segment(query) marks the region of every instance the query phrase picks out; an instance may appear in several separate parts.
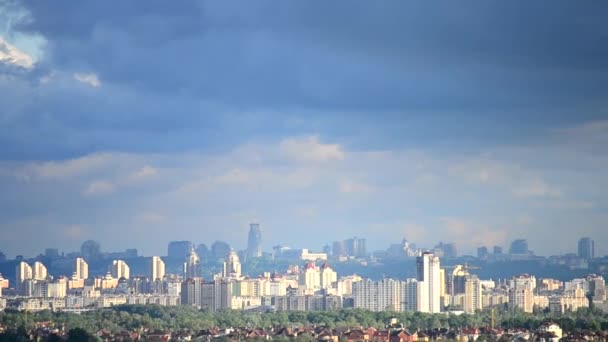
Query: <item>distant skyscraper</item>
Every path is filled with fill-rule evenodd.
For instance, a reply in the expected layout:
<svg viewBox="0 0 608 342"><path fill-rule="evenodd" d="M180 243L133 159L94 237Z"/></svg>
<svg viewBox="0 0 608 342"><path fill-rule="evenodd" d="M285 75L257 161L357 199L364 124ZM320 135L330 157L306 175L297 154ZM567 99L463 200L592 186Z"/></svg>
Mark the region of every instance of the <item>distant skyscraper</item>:
<svg viewBox="0 0 608 342"><path fill-rule="evenodd" d="M59 257L59 250L55 248L46 248L45 251L45 256L48 258L55 258Z"/></svg>
<svg viewBox="0 0 608 342"><path fill-rule="evenodd" d="M527 240L523 239L515 239L511 244L511 246L509 252L511 254L529 254L528 244Z"/></svg>
<svg viewBox="0 0 608 342"><path fill-rule="evenodd" d="M483 246L477 248L477 257L480 259L487 259L489 254L488 249L487 247Z"/></svg>
<svg viewBox="0 0 608 342"><path fill-rule="evenodd" d="M214 260L215 261L220 260L218 259L224 260L226 256L230 253L231 249L230 245L227 243L223 241L215 241L211 246L211 256Z"/></svg>
<svg viewBox="0 0 608 342"><path fill-rule="evenodd" d="M228 278L237 278L241 277L241 265L240 260L236 252L232 251L227 256L223 266L223 277Z"/></svg>
<svg viewBox="0 0 608 342"><path fill-rule="evenodd" d="M165 264L163 260L159 257L157 256L153 256L151 260L151 279L152 281L161 280L164 278L165 274Z"/></svg>
<svg viewBox="0 0 608 342"><path fill-rule="evenodd" d="M198 255L202 262L209 259L210 250L209 249L203 242L196 247L196 251Z"/></svg>
<svg viewBox="0 0 608 342"><path fill-rule="evenodd" d="M436 254L445 258L455 258L457 255L457 248L455 244L453 243L446 243L440 242L434 249Z"/></svg>
<svg viewBox="0 0 608 342"><path fill-rule="evenodd" d="M36 280L46 280L48 275L47 269L45 265L38 261L37 261L33 264L32 269L32 278Z"/></svg>
<svg viewBox="0 0 608 342"><path fill-rule="evenodd" d="M112 277L119 279L121 278L128 279L129 279L130 275L130 271L129 267L124 260L114 260L111 266L111 273Z"/></svg>
<svg viewBox="0 0 608 342"><path fill-rule="evenodd" d="M441 305L440 301L441 293L441 286L440 263L439 258L432 253L426 252L417 257L417 280L425 283L421 286L424 288L422 292L428 297L421 300L422 307L420 308L420 312L437 313L441 312Z"/></svg>
<svg viewBox="0 0 608 342"><path fill-rule="evenodd" d="M74 274L77 279L81 279L85 280L88 279L88 273L89 273L88 269L88 265L86 261L82 258L78 257L80 258L76 258Z"/></svg>
<svg viewBox="0 0 608 342"><path fill-rule="evenodd" d="M82 244L81 249L81 255L85 260L89 260L90 261L99 259L101 256L101 251L100 244L96 241L91 240L87 240Z"/></svg>
<svg viewBox="0 0 608 342"><path fill-rule="evenodd" d="M198 255L194 249L191 249L185 263L184 264L184 275L186 279L200 277L200 269L199 271L200 263L200 259Z"/></svg>
<svg viewBox="0 0 608 342"><path fill-rule="evenodd" d="M187 257L188 257L191 250L194 249L194 244L189 241L171 241L168 245L168 251L167 255L168 259L173 260L178 260L183 261Z"/></svg>
<svg viewBox="0 0 608 342"><path fill-rule="evenodd" d="M595 251L594 240L588 237L584 237L579 240L578 245L578 256L582 258L587 260L592 259L595 257Z"/></svg>
<svg viewBox="0 0 608 342"><path fill-rule="evenodd" d="M338 257L347 255L346 251L346 247L344 241L334 241L332 245L332 256L337 258Z"/></svg>
<svg viewBox="0 0 608 342"><path fill-rule="evenodd" d="M334 241L332 247L332 256L336 258L342 256L349 256L357 258L365 258L367 255L366 244L366 240L361 238L354 237L352 238L340 241Z"/></svg>
<svg viewBox="0 0 608 342"><path fill-rule="evenodd" d="M344 245L346 250L346 254L358 258L362 258L366 257L366 240L361 238L354 237L344 241Z"/></svg>
<svg viewBox="0 0 608 342"><path fill-rule="evenodd" d="M250 228L248 236L248 241L247 256L250 258L257 258L262 256L262 235L260 227L257 223L250 224Z"/></svg>

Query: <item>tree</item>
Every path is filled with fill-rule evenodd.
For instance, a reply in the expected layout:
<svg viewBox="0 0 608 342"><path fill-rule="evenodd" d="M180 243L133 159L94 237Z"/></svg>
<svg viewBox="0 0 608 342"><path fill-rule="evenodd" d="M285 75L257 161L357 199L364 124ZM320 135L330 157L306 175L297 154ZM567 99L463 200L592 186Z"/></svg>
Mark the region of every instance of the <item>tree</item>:
<svg viewBox="0 0 608 342"><path fill-rule="evenodd" d="M68 335L67 341L70 342L88 342L93 340L92 336L85 330L81 328L74 328L69 330Z"/></svg>

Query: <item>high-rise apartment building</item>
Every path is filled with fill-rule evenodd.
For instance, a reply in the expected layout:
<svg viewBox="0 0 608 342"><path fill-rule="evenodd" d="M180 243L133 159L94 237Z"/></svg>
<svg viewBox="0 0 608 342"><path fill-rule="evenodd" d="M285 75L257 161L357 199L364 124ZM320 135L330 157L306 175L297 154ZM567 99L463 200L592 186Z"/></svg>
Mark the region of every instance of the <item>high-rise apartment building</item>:
<svg viewBox="0 0 608 342"><path fill-rule="evenodd" d="M16 270L16 288L21 294L23 291L23 285L26 280L34 278L33 277L33 272L32 267L25 262L22 261L17 265Z"/></svg>
<svg viewBox="0 0 608 342"><path fill-rule="evenodd" d="M451 271L448 271L445 281L446 281L445 285L447 294L451 296L465 293L465 284L466 280L469 276L468 267L467 265L455 265Z"/></svg>
<svg viewBox="0 0 608 342"><path fill-rule="evenodd" d="M48 275L48 273L47 269L45 265L38 261L36 261L32 266L32 278L36 280L46 280Z"/></svg>
<svg viewBox="0 0 608 342"><path fill-rule="evenodd" d="M318 267L316 267L315 263L311 262L307 263L299 280L300 284L304 289L310 293L314 293L315 290L319 289L320 285L320 273Z"/></svg>
<svg viewBox="0 0 608 342"><path fill-rule="evenodd" d="M182 284L181 295L181 303L184 305L191 305L196 306L204 310L215 311L231 308L232 288L232 283L229 281L216 280L212 282L206 282L201 278L197 277L185 280Z"/></svg>
<svg viewBox="0 0 608 342"><path fill-rule="evenodd" d="M87 280L89 275L88 264L83 258L78 257L75 262L75 266L74 275L76 279Z"/></svg>
<svg viewBox="0 0 608 342"><path fill-rule="evenodd" d="M474 314L477 310L481 310L483 304L482 299L482 287L480 279L474 275L468 275L465 280L464 303L464 309L465 313L470 314Z"/></svg>
<svg viewBox="0 0 608 342"><path fill-rule="evenodd" d="M419 311L423 308L428 307L428 295L425 291L427 290L424 282L418 281L415 279L407 279L404 285L404 290L403 311L414 312Z"/></svg>
<svg viewBox="0 0 608 342"><path fill-rule="evenodd" d="M432 313L437 313L441 312L441 290L442 286L441 281L440 263L439 258L432 253L428 252L425 252L417 258L417 280L425 283L422 285L424 288L424 294L428 296L428 304L423 298L421 302L423 306L418 311Z"/></svg>
<svg viewBox="0 0 608 342"><path fill-rule="evenodd" d="M67 279L63 277L60 277L50 282L46 282L46 298L62 298L66 297L67 287Z"/></svg>
<svg viewBox="0 0 608 342"><path fill-rule="evenodd" d="M585 290L588 297L592 302L596 302L603 303L607 298L607 292L604 278L600 275L588 275L585 280L584 290Z"/></svg>
<svg viewBox="0 0 608 342"><path fill-rule="evenodd" d="M325 263L321 266L320 273L320 288L324 289L328 289L333 287L333 284L337 282L337 273L331 268L329 264Z"/></svg>
<svg viewBox="0 0 608 342"><path fill-rule="evenodd" d="M534 290L536 287L536 280L534 276L524 274L512 278L509 285L509 307L514 308L518 308L528 313L532 313L534 304Z"/></svg>
<svg viewBox="0 0 608 342"><path fill-rule="evenodd" d="M180 294L181 298L181 305L197 306L201 306L201 299L202 285L204 282L202 278L195 277L187 279L182 282Z"/></svg>
<svg viewBox="0 0 608 342"><path fill-rule="evenodd" d="M588 260L593 259L595 256L595 251L594 240L588 237L583 237L585 238L581 238L578 242L578 256L581 258Z"/></svg>
<svg viewBox="0 0 608 342"><path fill-rule="evenodd" d="M0 298L2 295L2 289L10 287L9 286L9 280L4 278L0 272Z"/></svg>
<svg viewBox="0 0 608 342"><path fill-rule="evenodd" d="M250 224L250 229L248 234L247 257L252 258L258 258L262 256L262 235L260 225L255 223Z"/></svg>
<svg viewBox="0 0 608 342"><path fill-rule="evenodd" d="M241 278L241 263L238 254L232 249L224 261L223 270L223 274L222 274L224 278Z"/></svg>
<svg viewBox="0 0 608 342"><path fill-rule="evenodd" d="M120 278L129 279L130 275L130 271L129 267L124 260L114 260L110 268L110 272L113 278L120 279Z"/></svg>
<svg viewBox="0 0 608 342"><path fill-rule="evenodd" d="M151 260L151 268L150 272L152 281L161 280L164 278L165 274L165 264L163 260L158 256L153 256Z"/></svg>
<svg viewBox="0 0 608 342"><path fill-rule="evenodd" d="M383 311L388 310L413 312L426 310L428 307L428 296L424 282L419 281L415 279L409 279L405 281L397 280L387 278L380 281L374 281L366 279L352 283L352 294L354 302L354 307L366 309L372 311Z"/></svg>
<svg viewBox="0 0 608 342"><path fill-rule="evenodd" d="M403 306L405 295L405 283L401 281L387 278L380 281L373 281L368 278L352 284L354 307L377 312L390 310L395 311L403 311Z"/></svg>
<svg viewBox="0 0 608 342"><path fill-rule="evenodd" d="M195 278L200 276L200 259L198 255L194 249L191 249L185 263L184 264L184 274L185 278Z"/></svg>

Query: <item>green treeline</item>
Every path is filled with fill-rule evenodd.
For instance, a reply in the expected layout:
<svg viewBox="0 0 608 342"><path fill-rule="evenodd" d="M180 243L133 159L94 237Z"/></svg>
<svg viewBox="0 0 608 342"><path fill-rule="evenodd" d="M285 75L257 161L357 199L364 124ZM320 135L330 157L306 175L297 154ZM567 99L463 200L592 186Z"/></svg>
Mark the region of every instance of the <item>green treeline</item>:
<svg viewBox="0 0 608 342"><path fill-rule="evenodd" d="M0 313L0 323L8 329L24 328L29 330L35 327L37 322L51 322L53 326L67 330L79 328L91 333L104 329L114 332L144 330L200 330L214 327L225 328L233 327L266 328L282 326L305 325L325 326L329 328L344 327L371 327L382 328L394 317L407 329L412 331L439 328L480 327L492 326L492 315L490 311L485 311L472 315L436 314L393 312L373 312L357 309L346 309L324 312L289 312L249 313L242 311L207 312L184 306L166 307L151 305L125 305L108 309L87 312L80 314L44 311L36 313L29 313L10 311ZM546 313L527 314L519 311L507 311L495 310L494 316L495 328L522 328L534 330L542 323L550 320L560 325L565 332L580 330L587 330L591 331L608 330L608 315L592 309L582 309L575 312L557 316Z"/></svg>

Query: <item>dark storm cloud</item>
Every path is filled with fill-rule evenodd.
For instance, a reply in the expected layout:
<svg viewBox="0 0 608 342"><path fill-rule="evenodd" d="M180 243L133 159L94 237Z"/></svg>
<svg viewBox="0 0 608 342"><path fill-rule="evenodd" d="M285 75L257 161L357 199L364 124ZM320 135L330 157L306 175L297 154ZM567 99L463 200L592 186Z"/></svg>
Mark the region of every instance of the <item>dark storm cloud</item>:
<svg viewBox="0 0 608 342"><path fill-rule="evenodd" d="M607 26L604 22L608 5L587 6L565 1L532 3L495 1L471 4L441 4L430 2L259 2L182 2L175 4L157 1L125 4L112 2L84 1L77 3L37 2L27 4L33 19L20 29L42 34L49 39L51 60L58 65L69 67L87 67L96 70L104 81L124 83L165 92L187 91L201 97L238 105L387 109L415 108L429 110L480 107L484 108L546 104L552 100L562 105L580 101L581 96L597 96L606 89L606 75L597 75L608 68Z"/></svg>
<svg viewBox="0 0 608 342"><path fill-rule="evenodd" d="M34 155L43 156L49 145L70 155L99 150L146 150L208 147L214 143L241 142L249 137L315 132L349 139L353 145L360 145L354 135L380 145L463 139L504 142L529 138L546 125L572 124L602 116L608 84L607 4L584 5L565 1L530 3L496 1L460 4L424 2L266 2L163 2L60 1L56 2L14 2L30 11L29 18L14 25L15 31L41 35L46 39L45 54L34 70L95 73L103 86L93 90L68 86L52 91L35 86L25 91L36 99L28 104L10 102L5 105L22 108L9 122L1 140L8 143L3 155L18 156L16 135L31 133L43 137L72 136L73 143L52 141L28 147L28 151L42 150ZM37 132L35 122L53 122L42 128L51 132Z"/></svg>

